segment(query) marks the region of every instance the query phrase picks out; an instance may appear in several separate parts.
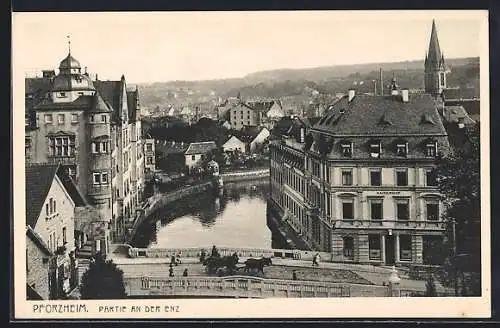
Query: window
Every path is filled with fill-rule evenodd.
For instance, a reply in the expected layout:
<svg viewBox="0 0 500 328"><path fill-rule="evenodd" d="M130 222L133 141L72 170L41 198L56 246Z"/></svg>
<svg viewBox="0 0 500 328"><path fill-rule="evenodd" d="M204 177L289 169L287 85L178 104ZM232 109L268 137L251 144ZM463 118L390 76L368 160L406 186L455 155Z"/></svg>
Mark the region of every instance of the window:
<svg viewBox="0 0 500 328"><path fill-rule="evenodd" d="M29 137L25 137L25 155L29 155L31 152L31 138Z"/></svg>
<svg viewBox="0 0 500 328"><path fill-rule="evenodd" d="M49 206L49 204L47 204L45 205L46 213L47 216L50 215Z"/></svg>
<svg viewBox="0 0 500 328"><path fill-rule="evenodd" d="M370 185L375 186L380 186L381 184L381 170L379 169L373 169L375 170L370 170Z"/></svg>
<svg viewBox="0 0 500 328"><path fill-rule="evenodd" d="M98 143L94 142L93 141L91 145L92 147L92 153L96 153L98 152L97 147Z"/></svg>
<svg viewBox="0 0 500 328"><path fill-rule="evenodd" d="M370 214L371 220L382 220L383 218L383 200L381 199L374 199L370 200Z"/></svg>
<svg viewBox="0 0 500 328"><path fill-rule="evenodd" d="M193 162L196 158L195 154L194 156L193 154L191 157L191 160L193 160Z"/></svg>
<svg viewBox="0 0 500 328"><path fill-rule="evenodd" d="M425 172L425 177L426 181L425 182L426 186L437 186L437 180L436 173L434 169L427 169Z"/></svg>
<svg viewBox="0 0 500 328"><path fill-rule="evenodd" d="M396 172L396 185L399 186L407 186L408 184L408 173L407 169L397 169Z"/></svg>
<svg viewBox="0 0 500 328"><path fill-rule="evenodd" d="M51 124L53 121L53 119L52 114L45 114L44 117L45 123Z"/></svg>
<svg viewBox="0 0 500 328"><path fill-rule="evenodd" d="M95 120L95 119L94 115L90 115L89 119L91 120L89 121L93 123Z"/></svg>
<svg viewBox="0 0 500 328"><path fill-rule="evenodd" d="M405 261L411 261L412 258L411 253L411 236L409 235L401 235L399 236L400 250L400 260Z"/></svg>
<svg viewBox="0 0 500 328"><path fill-rule="evenodd" d="M97 185L101 183L100 177L101 177L100 173L93 173L93 181L94 185Z"/></svg>
<svg viewBox="0 0 500 328"><path fill-rule="evenodd" d="M370 156L374 158L379 158L381 153L381 143L379 142L372 142L369 144L369 148Z"/></svg>
<svg viewBox="0 0 500 328"><path fill-rule="evenodd" d="M101 116L101 122L103 123L107 123L107 115L103 114Z"/></svg>
<svg viewBox="0 0 500 328"><path fill-rule="evenodd" d="M349 142L345 142L341 144L341 148L342 154L344 157L352 157L352 143Z"/></svg>
<svg viewBox="0 0 500 328"><path fill-rule="evenodd" d="M148 165L152 165L153 163L153 157L152 156L148 156L147 159L147 163Z"/></svg>
<svg viewBox="0 0 500 328"><path fill-rule="evenodd" d="M60 92L59 95L59 97L66 97L66 93L64 92Z"/></svg>
<svg viewBox="0 0 500 328"><path fill-rule="evenodd" d="M62 231L63 245L67 243L67 240L66 227L64 227L63 226Z"/></svg>
<svg viewBox="0 0 500 328"><path fill-rule="evenodd" d="M100 152L103 153L108 153L108 142L106 141L102 142L100 142Z"/></svg>
<svg viewBox="0 0 500 328"><path fill-rule="evenodd" d="M379 235L368 235L369 253L369 259L372 260L380 260L381 258L381 236Z"/></svg>
<svg viewBox="0 0 500 328"><path fill-rule="evenodd" d="M426 204L426 217L428 221L438 221L439 219L439 205L438 201L428 201Z"/></svg>
<svg viewBox="0 0 500 328"><path fill-rule="evenodd" d="M350 169L343 169L342 172L342 185L345 186L351 186L353 183L353 179L352 170Z"/></svg>
<svg viewBox="0 0 500 328"><path fill-rule="evenodd" d="M78 121L78 114L72 114L71 117L71 122L73 123L77 123Z"/></svg>
<svg viewBox="0 0 500 328"><path fill-rule="evenodd" d="M354 258L354 242L353 237L348 236L344 236L346 237L343 237L343 256L348 259L351 260L355 259Z"/></svg>
<svg viewBox="0 0 500 328"><path fill-rule="evenodd" d="M63 114L58 114L58 124L64 124L65 120L65 115Z"/></svg>
<svg viewBox="0 0 500 328"><path fill-rule="evenodd" d="M426 156L429 157L435 157L437 153L437 143L435 142L428 142L426 145Z"/></svg>
<svg viewBox="0 0 500 328"><path fill-rule="evenodd" d="M342 214L343 220L353 220L354 218L354 207L353 200L343 200L342 203Z"/></svg>
<svg viewBox="0 0 500 328"><path fill-rule="evenodd" d="M153 145L149 143L147 144L146 145L146 151L148 152L152 152L153 150Z"/></svg>
<svg viewBox="0 0 500 328"><path fill-rule="evenodd" d="M25 117L25 126L29 126L30 125L30 121L29 117Z"/></svg>
<svg viewBox="0 0 500 328"><path fill-rule="evenodd" d="M320 177L320 164L317 162L313 160L312 163L312 174L317 177Z"/></svg>
<svg viewBox="0 0 500 328"><path fill-rule="evenodd" d="M400 157L406 157L408 153L408 144L406 143L398 143L396 146L396 155Z"/></svg>
<svg viewBox="0 0 500 328"><path fill-rule="evenodd" d="M50 155L54 157L61 157L74 156L75 152L75 136L59 136L57 137L50 137L49 139Z"/></svg>
<svg viewBox="0 0 500 328"><path fill-rule="evenodd" d="M101 184L107 184L108 182L108 173L104 172L105 173L101 173Z"/></svg>
<svg viewBox="0 0 500 328"><path fill-rule="evenodd" d="M443 87L445 86L445 75L444 73L440 73L440 86Z"/></svg>
<svg viewBox="0 0 500 328"><path fill-rule="evenodd" d="M397 200L396 203L396 208L397 220L401 220L405 221L409 220L409 200Z"/></svg>

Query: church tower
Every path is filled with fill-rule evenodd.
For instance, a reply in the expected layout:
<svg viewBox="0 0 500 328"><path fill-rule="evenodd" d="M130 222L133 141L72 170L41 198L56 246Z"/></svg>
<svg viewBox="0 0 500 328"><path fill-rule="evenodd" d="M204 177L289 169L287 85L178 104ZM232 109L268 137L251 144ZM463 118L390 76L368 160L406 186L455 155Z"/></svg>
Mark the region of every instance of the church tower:
<svg viewBox="0 0 500 328"><path fill-rule="evenodd" d="M425 92L430 93L436 96L440 95L445 88L447 87L446 74L447 73L445 65L444 57L440 49L435 22L433 19L430 41L428 51L425 58Z"/></svg>

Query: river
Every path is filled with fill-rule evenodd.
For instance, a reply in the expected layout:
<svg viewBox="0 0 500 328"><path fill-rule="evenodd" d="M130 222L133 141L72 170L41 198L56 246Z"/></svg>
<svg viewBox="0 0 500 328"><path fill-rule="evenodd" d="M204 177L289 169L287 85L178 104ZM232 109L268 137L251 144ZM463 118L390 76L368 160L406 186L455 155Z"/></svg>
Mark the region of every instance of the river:
<svg viewBox="0 0 500 328"><path fill-rule="evenodd" d="M175 203L171 204L155 213L139 227L133 243L136 247L167 248L210 247L214 245L221 247L258 248L267 248L276 247L279 236L273 234L268 226L266 218L267 196L269 184L267 178L250 181L226 183L222 195L218 195L213 192L191 196Z"/></svg>

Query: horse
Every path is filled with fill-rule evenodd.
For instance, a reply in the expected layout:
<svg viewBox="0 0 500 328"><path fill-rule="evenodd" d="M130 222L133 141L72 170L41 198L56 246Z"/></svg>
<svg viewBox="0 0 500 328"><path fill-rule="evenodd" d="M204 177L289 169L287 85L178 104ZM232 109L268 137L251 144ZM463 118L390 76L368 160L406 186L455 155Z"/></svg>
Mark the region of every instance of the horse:
<svg viewBox="0 0 500 328"><path fill-rule="evenodd" d="M267 265L272 265L272 261L271 258L263 257L264 258L256 259L252 258L248 259L244 262L245 264L245 272L249 272L248 271L257 269L258 272L264 273L263 268Z"/></svg>

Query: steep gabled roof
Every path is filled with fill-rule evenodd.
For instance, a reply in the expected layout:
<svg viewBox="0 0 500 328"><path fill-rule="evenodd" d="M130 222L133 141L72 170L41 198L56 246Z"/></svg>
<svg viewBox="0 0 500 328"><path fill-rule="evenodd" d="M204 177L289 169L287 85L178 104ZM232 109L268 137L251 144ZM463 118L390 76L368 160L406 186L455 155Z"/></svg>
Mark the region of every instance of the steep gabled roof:
<svg viewBox="0 0 500 328"><path fill-rule="evenodd" d="M34 228L36 224L46 198L59 167L59 164L34 164L26 166L26 224Z"/></svg>
<svg viewBox="0 0 500 328"><path fill-rule="evenodd" d="M25 94L42 95L43 95L50 91L52 86L52 81L50 78L44 77L39 77L35 78L25 78Z"/></svg>
<svg viewBox="0 0 500 328"><path fill-rule="evenodd" d="M447 135L443 126L433 99L429 94L411 94L407 103L403 103L400 96L387 96L355 95L350 103L347 96L337 101L325 115L312 128L335 135L398 135L417 135L421 134L440 135Z"/></svg>
<svg viewBox="0 0 500 328"><path fill-rule="evenodd" d="M121 117L121 109L122 85L122 81L103 81L97 80L99 81L93 81L94 86L104 100L106 102L111 105L114 114L114 118L116 119Z"/></svg>
<svg viewBox="0 0 500 328"><path fill-rule="evenodd" d="M209 141L207 142L200 142L190 143L188 148L185 152L185 155L204 154L212 150L217 148L216 143L213 141Z"/></svg>

